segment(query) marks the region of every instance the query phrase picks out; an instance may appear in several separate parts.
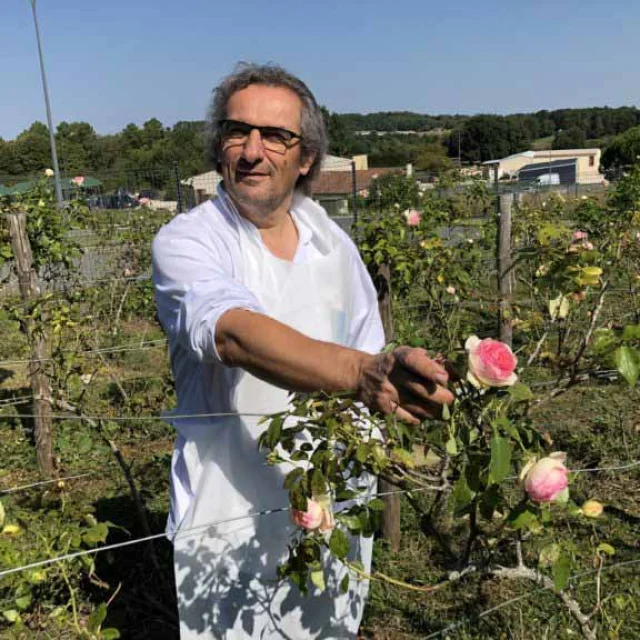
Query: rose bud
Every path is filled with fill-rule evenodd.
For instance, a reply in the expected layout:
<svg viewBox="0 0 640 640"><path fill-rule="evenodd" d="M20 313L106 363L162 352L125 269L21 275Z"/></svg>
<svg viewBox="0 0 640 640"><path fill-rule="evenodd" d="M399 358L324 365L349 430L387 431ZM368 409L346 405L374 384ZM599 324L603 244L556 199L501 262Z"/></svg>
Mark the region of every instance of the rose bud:
<svg viewBox="0 0 640 640"><path fill-rule="evenodd" d="M421 221L421 216L420 212L414 209L407 209L403 214L409 226L418 226Z"/></svg>
<svg viewBox="0 0 640 640"><path fill-rule="evenodd" d="M530 499L536 502L565 502L568 498L568 470L564 464L566 454L558 452L526 466L521 473L521 478L524 477L524 487Z"/></svg>
<svg viewBox="0 0 640 640"><path fill-rule="evenodd" d="M603 505L599 502L595 500L587 500L582 506L582 512L584 516L591 518L598 518L602 514L604 509Z"/></svg>
<svg viewBox="0 0 640 640"><path fill-rule="evenodd" d="M512 386L519 379L515 371L517 364L517 359L507 344L490 338L482 340L474 335L468 338L465 344L465 348L469 355L469 366L467 376L468 381L478 388L485 387L501 387Z"/></svg>

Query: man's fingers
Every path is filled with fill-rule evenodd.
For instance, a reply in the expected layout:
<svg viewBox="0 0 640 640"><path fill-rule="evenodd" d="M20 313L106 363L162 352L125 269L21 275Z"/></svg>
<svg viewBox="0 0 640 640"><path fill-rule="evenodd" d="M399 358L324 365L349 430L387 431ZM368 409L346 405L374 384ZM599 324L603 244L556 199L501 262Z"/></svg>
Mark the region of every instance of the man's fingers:
<svg viewBox="0 0 640 640"><path fill-rule="evenodd" d="M432 404L451 404L454 399L453 394L446 388L437 384L431 380L422 378L414 374L407 370L402 370L397 373L390 376L390 380L400 394L404 394L408 393L416 397L419 401L423 401Z"/></svg>
<svg viewBox="0 0 640 640"><path fill-rule="evenodd" d="M394 413L397 418L402 421L414 425L420 425L421 420L417 418L408 411L401 407L397 407Z"/></svg>
<svg viewBox="0 0 640 640"><path fill-rule="evenodd" d="M429 357L425 350L416 348L400 348L396 350L398 362L406 369L418 377L429 380L443 386L448 383L449 377L445 368Z"/></svg>
<svg viewBox="0 0 640 640"><path fill-rule="evenodd" d="M409 413L414 417L421 421L428 419L436 419L441 417L442 413L442 408L440 405L421 403L418 404L410 402L403 402L401 408Z"/></svg>

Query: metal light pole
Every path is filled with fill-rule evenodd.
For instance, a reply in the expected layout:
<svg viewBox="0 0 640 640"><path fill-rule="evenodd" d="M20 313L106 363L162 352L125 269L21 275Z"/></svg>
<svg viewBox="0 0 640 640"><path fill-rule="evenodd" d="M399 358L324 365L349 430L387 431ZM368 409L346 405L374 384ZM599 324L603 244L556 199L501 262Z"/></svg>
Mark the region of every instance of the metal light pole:
<svg viewBox="0 0 640 640"><path fill-rule="evenodd" d="M57 203L58 207L62 206L63 201L60 175L54 131L53 126L46 78L38 23L36 11L36 0L30 0L35 27L39 58L42 81L46 110L50 141Z"/></svg>

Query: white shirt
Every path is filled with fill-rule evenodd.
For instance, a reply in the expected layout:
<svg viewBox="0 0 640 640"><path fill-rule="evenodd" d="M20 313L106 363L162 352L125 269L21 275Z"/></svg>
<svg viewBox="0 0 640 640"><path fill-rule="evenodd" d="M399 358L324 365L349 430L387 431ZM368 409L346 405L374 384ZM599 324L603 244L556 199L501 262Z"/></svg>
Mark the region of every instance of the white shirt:
<svg viewBox="0 0 640 640"><path fill-rule="evenodd" d="M221 185L217 200L203 203L187 213L178 215L160 230L152 244L153 275L159 319L168 336L172 367L179 405L173 415L233 412L233 391L242 370L223 365L215 347L215 331L218 320L228 310L236 308L265 313L256 294L244 286L238 229L241 224L250 233L260 237L258 229L239 214ZM376 290L354 244L345 232L332 222L352 256L352 267L343 277L351 278L354 295L347 346L370 353L378 353L384 345L384 334L378 310ZM173 418L172 422L179 432L172 464L172 511L169 527L177 523L177 514L183 511L191 496L186 468L181 463L181 453L194 420L181 420ZM290 211L298 230L299 242L293 262L305 262L321 254L312 226L304 221L320 207L307 197L295 196ZM201 425L207 422L205 418L197 421Z"/></svg>

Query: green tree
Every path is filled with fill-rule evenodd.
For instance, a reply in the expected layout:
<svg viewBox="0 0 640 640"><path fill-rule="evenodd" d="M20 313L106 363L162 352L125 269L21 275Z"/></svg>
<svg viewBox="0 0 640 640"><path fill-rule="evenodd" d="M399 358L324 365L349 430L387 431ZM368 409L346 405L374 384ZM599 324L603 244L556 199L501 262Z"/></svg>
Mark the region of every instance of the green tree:
<svg viewBox="0 0 640 640"><path fill-rule="evenodd" d="M555 136L552 145L552 149L578 149L585 148L586 144L586 137L585 130L578 126L573 126L568 129L559 131Z"/></svg>
<svg viewBox="0 0 640 640"><path fill-rule="evenodd" d="M606 171L612 171L618 168L626 167L636 164L640 159L640 126L637 126L615 137L612 143L604 152L602 156L602 164Z"/></svg>
<svg viewBox="0 0 640 640"><path fill-rule="evenodd" d="M19 134L14 143L14 152L13 157L15 161L11 174L18 175L40 171L50 166L51 162L51 157L49 135L48 129L42 122L35 122L26 130Z"/></svg>

